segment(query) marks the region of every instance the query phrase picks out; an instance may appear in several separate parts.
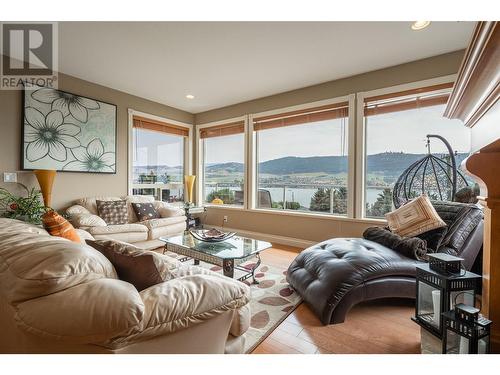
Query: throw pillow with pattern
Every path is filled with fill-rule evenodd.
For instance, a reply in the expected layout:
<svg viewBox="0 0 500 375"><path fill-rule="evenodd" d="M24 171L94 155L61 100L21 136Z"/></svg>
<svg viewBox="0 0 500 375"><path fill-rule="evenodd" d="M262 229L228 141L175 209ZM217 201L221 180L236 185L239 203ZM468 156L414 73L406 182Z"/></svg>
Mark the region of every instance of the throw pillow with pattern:
<svg viewBox="0 0 500 375"><path fill-rule="evenodd" d="M101 201L97 200L96 203L99 216L109 225L116 225L127 224L128 220L128 215L127 204L126 200L110 201Z"/></svg>
<svg viewBox="0 0 500 375"><path fill-rule="evenodd" d="M395 210L389 213L385 214L389 228L393 232L404 237L413 237L440 227L445 227L446 223L442 220L435 210L426 194L423 194Z"/></svg>
<svg viewBox="0 0 500 375"><path fill-rule="evenodd" d="M153 203L132 203L132 206L135 213L137 217L138 221L143 221L153 219L160 218L160 216L158 212L154 206Z"/></svg>

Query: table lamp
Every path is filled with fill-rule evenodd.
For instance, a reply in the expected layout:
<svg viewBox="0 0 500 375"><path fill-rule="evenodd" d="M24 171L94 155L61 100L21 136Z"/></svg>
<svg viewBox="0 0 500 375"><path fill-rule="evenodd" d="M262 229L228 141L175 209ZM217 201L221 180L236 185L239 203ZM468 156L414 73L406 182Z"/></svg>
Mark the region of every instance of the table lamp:
<svg viewBox="0 0 500 375"><path fill-rule="evenodd" d="M187 197L187 201L188 203L192 203L193 192L194 184L196 176L194 175L186 175L184 176L185 188Z"/></svg>

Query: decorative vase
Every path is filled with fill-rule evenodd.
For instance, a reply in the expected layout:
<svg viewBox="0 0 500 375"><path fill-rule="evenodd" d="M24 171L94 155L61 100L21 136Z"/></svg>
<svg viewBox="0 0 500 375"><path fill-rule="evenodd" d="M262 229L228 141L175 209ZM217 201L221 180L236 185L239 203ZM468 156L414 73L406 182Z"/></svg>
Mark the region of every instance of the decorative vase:
<svg viewBox="0 0 500 375"><path fill-rule="evenodd" d="M184 176L185 188L187 197L187 201L188 203L192 203L192 199L193 193L194 184L196 176L194 175L186 175Z"/></svg>
<svg viewBox="0 0 500 375"><path fill-rule="evenodd" d="M52 191L54 179L56 174L56 170L35 170L34 172L40 186L45 206L50 208L52 196Z"/></svg>

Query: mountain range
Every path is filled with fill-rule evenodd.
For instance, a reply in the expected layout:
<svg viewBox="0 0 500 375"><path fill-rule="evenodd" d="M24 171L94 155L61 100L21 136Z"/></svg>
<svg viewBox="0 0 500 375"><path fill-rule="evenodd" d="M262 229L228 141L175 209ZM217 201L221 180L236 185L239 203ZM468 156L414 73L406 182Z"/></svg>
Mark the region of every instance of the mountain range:
<svg viewBox="0 0 500 375"><path fill-rule="evenodd" d="M330 174L347 173L348 167L347 156L319 156L315 157L284 157L263 162L259 164L259 173L277 175L285 175L309 173L319 173ZM367 168L370 173L381 173L385 175L399 175L409 166L414 162L424 157L427 154L417 154L387 152L367 156ZM206 165L206 172L212 174L222 174L243 173L244 167L243 163L233 162L210 164ZM182 173L182 166L172 166L160 165L158 166L140 166L134 167L135 173L147 173L153 169L159 175L164 173L171 174L175 174ZM457 166L467 157L468 153L460 153L456 155Z"/></svg>
<svg viewBox="0 0 500 375"><path fill-rule="evenodd" d="M267 174L280 175L307 173L321 173L330 174L347 173L348 169L348 162L346 156L320 156L316 157L286 157L267 161L259 164L259 172ZM427 154L416 154L398 153L387 152L367 156L367 168L371 173L382 172L398 175L414 162L424 157ZM241 163L233 162L213 164L206 167L206 172L215 174L224 173L226 174L238 172L243 172L245 166ZM460 153L456 155L457 166L467 157L468 153Z"/></svg>

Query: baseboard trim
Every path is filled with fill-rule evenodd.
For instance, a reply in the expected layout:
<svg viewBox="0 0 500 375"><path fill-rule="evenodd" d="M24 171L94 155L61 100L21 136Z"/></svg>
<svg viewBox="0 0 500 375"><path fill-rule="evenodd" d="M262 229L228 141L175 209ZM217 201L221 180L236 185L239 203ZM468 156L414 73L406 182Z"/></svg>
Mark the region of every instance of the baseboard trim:
<svg viewBox="0 0 500 375"><path fill-rule="evenodd" d="M234 228L215 226L210 225L210 226L220 230L235 232L239 235L246 237L252 238L256 239L289 246L296 247L304 249L313 245L317 243L317 242L301 239L290 237L276 235L265 233L249 231Z"/></svg>

